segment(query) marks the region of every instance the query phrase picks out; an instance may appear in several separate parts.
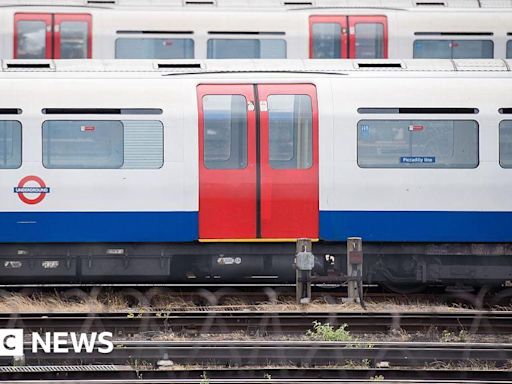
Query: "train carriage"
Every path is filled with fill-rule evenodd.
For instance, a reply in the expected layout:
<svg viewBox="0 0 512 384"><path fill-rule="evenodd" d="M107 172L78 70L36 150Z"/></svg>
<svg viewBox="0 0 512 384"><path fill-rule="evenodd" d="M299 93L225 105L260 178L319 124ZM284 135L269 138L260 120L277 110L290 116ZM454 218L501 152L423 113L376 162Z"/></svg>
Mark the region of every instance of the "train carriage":
<svg viewBox="0 0 512 384"><path fill-rule="evenodd" d="M0 174L0 275L3 283L88 283L255 282L264 283L294 281L294 242L300 238L312 239L318 274L344 271L345 241L350 236L362 237L365 250L364 280L374 282L448 284L503 284L512 277L512 212L510 168L512 164L511 74L509 61L433 60L397 61L158 61L69 61L4 61L0 73Z"/></svg>
<svg viewBox="0 0 512 384"><path fill-rule="evenodd" d="M70 0L62 3L40 0L36 1L11 1L0 7L0 31L1 35L0 58L37 59L75 59L84 58L107 59L258 59L286 58L293 59L317 58L328 59L355 58L359 59L382 58L406 59L411 58L485 58L512 58L512 10L510 2L490 0L428 1L404 0L377 1L373 0L337 1L324 0L283 2L272 0L247 1L243 3L237 0L191 1L109 0Z"/></svg>

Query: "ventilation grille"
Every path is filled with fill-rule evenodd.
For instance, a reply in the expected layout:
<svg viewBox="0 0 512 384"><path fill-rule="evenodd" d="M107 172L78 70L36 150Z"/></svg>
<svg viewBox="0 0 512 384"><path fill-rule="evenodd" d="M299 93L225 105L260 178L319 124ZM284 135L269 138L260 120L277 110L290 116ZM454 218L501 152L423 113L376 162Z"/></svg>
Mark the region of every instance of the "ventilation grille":
<svg viewBox="0 0 512 384"><path fill-rule="evenodd" d="M186 6L194 6L198 5L203 6L216 6L216 0L184 0L183 5Z"/></svg>
<svg viewBox="0 0 512 384"><path fill-rule="evenodd" d="M6 63L5 69L10 70L15 70L19 69L21 70L26 69L24 70L37 69L45 69L49 70L53 68L52 67L50 63Z"/></svg>
<svg viewBox="0 0 512 384"><path fill-rule="evenodd" d="M447 5L446 2L440 1L417 1L413 4L418 7L444 7Z"/></svg>
<svg viewBox="0 0 512 384"><path fill-rule="evenodd" d="M185 63L181 64L177 63L158 63L157 66L158 69L201 69L201 64L199 63Z"/></svg>
<svg viewBox="0 0 512 384"><path fill-rule="evenodd" d="M284 1L283 4L285 6L313 6L313 2L309 1Z"/></svg>
<svg viewBox="0 0 512 384"><path fill-rule="evenodd" d="M90 5L113 5L117 4L117 1L115 0L87 0L87 4Z"/></svg>
<svg viewBox="0 0 512 384"><path fill-rule="evenodd" d="M365 69L366 68L371 69L376 68L374 69L385 68L402 68L402 64L400 63L359 63L358 62L357 67L361 69Z"/></svg>

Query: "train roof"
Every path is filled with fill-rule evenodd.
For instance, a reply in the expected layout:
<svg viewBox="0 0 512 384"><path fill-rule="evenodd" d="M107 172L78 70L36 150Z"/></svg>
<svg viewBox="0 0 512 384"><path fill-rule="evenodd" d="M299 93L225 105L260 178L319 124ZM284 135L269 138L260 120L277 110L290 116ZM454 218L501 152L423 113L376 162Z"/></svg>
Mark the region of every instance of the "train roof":
<svg viewBox="0 0 512 384"><path fill-rule="evenodd" d="M429 59L399 60L232 60L130 60L114 59L116 60L2 60L0 68L0 78L19 77L54 77L98 77L138 77L208 75L242 75L246 74L291 75L308 74L315 75L336 76L354 74L374 74L371 76L384 76L404 74L419 76L423 73L451 73L450 77L455 73L477 74L481 77L487 74L503 74L510 75L512 71L512 60L490 59L483 59L436 60Z"/></svg>
<svg viewBox="0 0 512 384"><path fill-rule="evenodd" d="M512 8L512 0L63 0L59 1L51 0L6 0L0 6L6 7L13 6L42 6L63 7L70 6L119 8L140 7L174 8L191 9L225 9L244 9L248 8L292 10L302 9L345 8L409 9L422 9L433 10L451 8Z"/></svg>

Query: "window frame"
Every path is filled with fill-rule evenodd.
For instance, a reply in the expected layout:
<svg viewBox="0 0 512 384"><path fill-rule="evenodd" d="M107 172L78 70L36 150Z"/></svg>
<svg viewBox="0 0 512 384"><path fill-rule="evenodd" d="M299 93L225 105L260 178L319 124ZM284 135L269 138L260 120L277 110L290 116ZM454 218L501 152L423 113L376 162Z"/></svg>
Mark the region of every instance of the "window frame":
<svg viewBox="0 0 512 384"><path fill-rule="evenodd" d="M283 60L288 58L288 43L285 38L257 37L241 36L243 37L235 37L231 35L227 36L223 36L209 37L206 41L206 58L213 60L241 60L246 59L250 60L271 59ZM210 46L210 42L214 43L216 39L217 40L227 41L225 40L234 41L246 40L249 41L254 41L258 42L259 57L253 58L230 58L232 57L224 58L226 57L219 58L213 57L209 58ZM284 57L280 58L269 58L261 56L261 41L270 41L278 41L283 43L284 49Z"/></svg>
<svg viewBox="0 0 512 384"><path fill-rule="evenodd" d="M314 160L313 155L313 100L311 96L312 95L296 93L281 93L277 94L271 93L267 96L268 130L268 165L274 170L301 170L312 169ZM304 143L299 143L298 126L298 117L295 113L295 109L291 111L293 114L291 122L292 150L291 157L286 159L271 159L271 139L272 135L271 116L271 109L270 102L272 97L285 97L288 96L292 96L295 104L296 97L299 96L304 97L308 99L308 111L310 119L310 123L306 131L309 135L311 140L309 142L306 166L297 167L298 150L302 145ZM284 166L275 166L277 162L286 165ZM296 163L294 167L288 166L288 163L292 163Z"/></svg>
<svg viewBox="0 0 512 384"><path fill-rule="evenodd" d="M183 35L173 36L154 36L148 37L148 35L143 35L139 36L119 36L115 38L114 45L114 58L123 60L124 59L134 59L134 58L118 58L118 41L121 40L185 40L183 41L190 40L192 43L192 57L174 58L135 58L137 60L179 60L192 59L196 58L196 44L195 39L191 36L187 37L183 37Z"/></svg>
<svg viewBox="0 0 512 384"><path fill-rule="evenodd" d="M503 119L499 121L498 130L498 162L501 168L504 169L512 169L512 157L511 160L511 165L507 166L502 163L502 152L501 147L502 127L502 123L506 122L510 122L512 125L512 119ZM511 129L512 131L512 127L511 125Z"/></svg>
<svg viewBox="0 0 512 384"><path fill-rule="evenodd" d="M125 157L124 152L125 152L124 127L122 120L116 120L112 119L108 120L81 119L80 119L50 119L44 120L41 124L41 132L42 164L45 169L58 169L62 170L75 169L83 170L87 169L92 170L104 170L123 169L123 166ZM75 123L82 122L116 122L121 124L122 130L122 164L118 167L93 167L87 166L83 167L73 166L49 166L45 162L45 147L44 132L45 124L49 123L52 122L71 122Z"/></svg>
<svg viewBox="0 0 512 384"><path fill-rule="evenodd" d="M208 94L203 95L201 99L201 113L203 121L201 129L203 130L203 141L202 145L203 157L202 165L205 169L223 171L234 171L247 169L249 166L249 116L247 106L249 101L245 94ZM243 149L243 166L240 166L240 161L238 161L239 166L235 167L231 165L235 162L232 160L233 150L233 142L234 138L233 131L233 109L230 109L229 142L229 155L227 158L212 160L207 158L207 143L208 143L206 131L207 127L207 114L205 111L205 98L210 97L230 97L232 104L234 96L243 98L244 106L244 122L245 120L244 133L240 136L245 138L243 141L245 145ZM222 164L228 165L226 166L218 166ZM236 148L240 151L241 148Z"/></svg>
<svg viewBox="0 0 512 384"><path fill-rule="evenodd" d="M490 58L485 57L481 57L465 58L471 60L486 59L490 59L495 58L495 46L493 38L481 39L473 39L455 38L451 38L450 37L437 39L433 38L421 38L413 40L413 59L430 59L434 60L436 59L443 60L441 59L449 60L451 59L456 60L462 58L455 58L453 54L454 53L452 44L455 42L470 42L474 41L481 42L489 42L492 50L492 54ZM431 57L416 57L416 44L419 42L448 42L450 45L450 50L451 54L450 57L443 58Z"/></svg>
<svg viewBox="0 0 512 384"><path fill-rule="evenodd" d="M356 160L358 168L363 169L387 169L392 170L415 169L443 170L450 170L454 169L459 170L464 170L477 169L480 165L480 123L475 119L451 119L445 118L429 119L421 118L417 119L411 118L405 119L396 118L398 119L361 119L357 121L356 128L357 131L356 136ZM450 166L440 167L424 165L416 168L412 162L409 166L391 166L387 165L383 166L365 166L360 164L359 157L359 141L360 135L359 128L361 123L366 121L379 122L384 122L397 121L401 122L420 121L437 122L441 121L462 122L473 122L476 126L476 163L474 166L462 167L458 167Z"/></svg>
<svg viewBox="0 0 512 384"><path fill-rule="evenodd" d="M23 124L18 120L5 120L1 119L0 122L15 122L19 124L20 132L20 138L19 147L20 159L19 164L15 167L4 167L0 166L0 171L5 170L12 170L21 168L23 164Z"/></svg>

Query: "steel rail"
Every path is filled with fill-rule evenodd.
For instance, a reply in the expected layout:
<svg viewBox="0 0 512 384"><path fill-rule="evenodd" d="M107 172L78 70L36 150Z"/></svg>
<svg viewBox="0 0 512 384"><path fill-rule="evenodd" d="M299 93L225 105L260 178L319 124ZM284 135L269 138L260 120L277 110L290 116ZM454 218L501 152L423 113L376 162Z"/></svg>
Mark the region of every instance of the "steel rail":
<svg viewBox="0 0 512 384"><path fill-rule="evenodd" d="M205 333L227 333L242 331L250 334L303 334L312 327L314 321L330 324L335 327L347 324L347 330L353 333L386 333L394 329L402 329L409 332L422 331L434 326L439 330L465 330L471 333L490 334L512 334L512 312L505 311L417 312L299 312L295 311L279 312L251 311L152 311L154 312L94 313L32 313L0 314L0 328L23 328L27 331L111 331L118 335L126 335L149 332L172 332L176 334Z"/></svg>
<svg viewBox="0 0 512 384"><path fill-rule="evenodd" d="M144 384L155 383L198 383L206 378L211 383L242 383L246 384L273 383L287 384L304 383L332 383L360 381L364 382L377 378L383 378L388 381L397 380L413 383L446 383L452 381L478 383L482 382L507 383L512 383L512 372L503 370L462 370L430 369L403 369L349 368L301 368L297 367L277 368L265 368L209 369L195 368L175 370L142 370L129 367L116 367L94 370L94 366L86 370L81 370L74 367L42 367L14 367L10 370L0 370L3 382L30 383L96 383L139 383Z"/></svg>
<svg viewBox="0 0 512 384"><path fill-rule="evenodd" d="M295 366L318 366L341 365L365 361L373 366L381 362L386 362L393 367L424 367L429 364L444 363L457 363L470 361L481 362L489 362L499 367L508 365L512 359L512 344L468 343L458 343L378 342L370 344L362 342L279 341L114 341L114 350L108 354L102 354L96 349L89 354L84 351L74 352L71 347L69 353L44 353L40 350L33 353L31 343L24 343L24 360L29 365L62 363L73 364L93 363L124 364L136 361L165 364L190 364L217 365L234 367L253 366L266 366L270 364L291 364ZM0 364L7 365L12 362L12 358L0 356Z"/></svg>

